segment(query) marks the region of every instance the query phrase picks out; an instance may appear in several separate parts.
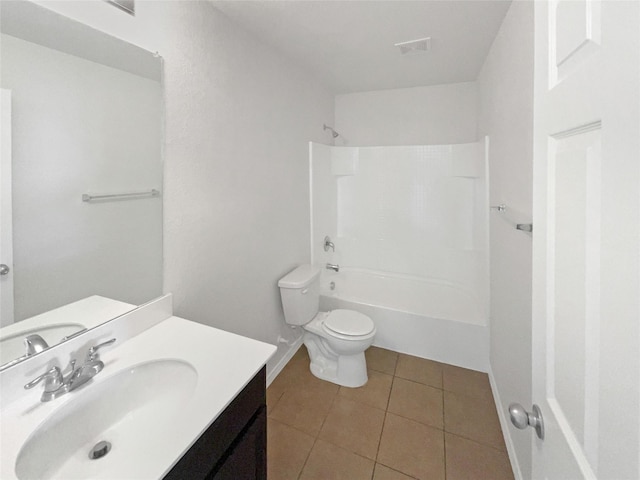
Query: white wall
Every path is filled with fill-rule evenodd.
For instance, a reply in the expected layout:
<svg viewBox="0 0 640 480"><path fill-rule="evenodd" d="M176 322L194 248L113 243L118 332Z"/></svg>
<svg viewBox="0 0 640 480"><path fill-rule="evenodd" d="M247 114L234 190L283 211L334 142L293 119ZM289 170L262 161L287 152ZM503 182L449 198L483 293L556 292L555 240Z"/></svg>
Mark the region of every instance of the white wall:
<svg viewBox="0 0 640 480"><path fill-rule="evenodd" d="M327 235L335 243L337 237L338 183L332 172L332 153L335 147L317 143L310 143L309 149L310 187L312 193L311 198L311 262L315 264L337 263L341 260L339 246L337 252L330 249L325 253L324 249L324 239ZM357 155L357 149L342 147L346 154Z"/></svg>
<svg viewBox="0 0 640 480"><path fill-rule="evenodd" d="M490 284L491 290L490 313L490 361L494 384L502 407L501 414L507 416L508 403L517 402L529 406L531 402L531 236L515 229L513 222L530 222L532 217L533 93L533 2L516 2L512 3L478 78L479 102L479 135L489 135L490 204L495 205L503 203L509 207L505 215L492 212L490 218ZM511 457L523 478L531 478L531 432L517 430L507 421L503 426L510 438L508 442Z"/></svg>
<svg viewBox="0 0 640 480"><path fill-rule="evenodd" d="M327 140L321 124L333 122L333 95L310 75L238 28L206 1L172 2L137 2L136 17L131 17L102 2L44 3L62 13L150 50L157 50L164 57L166 126L165 151L165 259L164 290L173 293L176 315L273 343L281 333L287 335L276 281L297 264L309 261L308 141ZM270 365L271 369L287 352L281 347Z"/></svg>
<svg viewBox="0 0 640 480"><path fill-rule="evenodd" d="M162 188L161 137L161 90L159 82L47 48L7 35L2 35L2 87L12 91L13 187L13 216L15 320L21 320L91 295L97 294L134 304L145 303L161 293L162 277L162 201L156 198L96 204L82 203L82 193L111 193L141 191Z"/></svg>
<svg viewBox="0 0 640 480"><path fill-rule="evenodd" d="M478 185L484 186L484 144L477 142L467 144L424 146L344 147L313 144L313 197L314 258L321 264L329 261L343 266L409 275L452 283L475 293L482 300L486 279L484 275L485 242L484 213L476 212ZM323 252L322 242L325 235L330 235L336 247L335 252Z"/></svg>
<svg viewBox="0 0 640 480"><path fill-rule="evenodd" d="M475 82L462 83L337 95L335 99L335 129L342 135L336 139L335 145L364 146L415 145L469 143L477 141L477 87Z"/></svg>

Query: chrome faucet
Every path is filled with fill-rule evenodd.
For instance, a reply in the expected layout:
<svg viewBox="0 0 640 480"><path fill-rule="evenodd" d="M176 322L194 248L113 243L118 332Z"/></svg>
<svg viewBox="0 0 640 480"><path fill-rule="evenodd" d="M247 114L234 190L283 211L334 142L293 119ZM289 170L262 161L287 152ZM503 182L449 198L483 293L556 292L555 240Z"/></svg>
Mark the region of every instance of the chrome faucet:
<svg viewBox="0 0 640 480"><path fill-rule="evenodd" d="M72 388L69 390L74 390L88 381L103 370L105 364L99 359L98 350L103 347L113 343L117 340L113 337L111 340L101 343L90 348L87 354L84 364L77 369L74 373L74 376L71 380Z"/></svg>
<svg viewBox="0 0 640 480"><path fill-rule="evenodd" d="M45 373L39 376L24 386L25 389L30 389L37 385L40 381L44 381L44 390L41 399L42 402L47 402L56 398L68 392L69 390L69 384L58 367L54 366Z"/></svg>
<svg viewBox="0 0 640 480"><path fill-rule="evenodd" d="M335 264L333 264L327 263L326 266L327 269L330 269L336 271L334 272L339 272L339 265Z"/></svg>
<svg viewBox="0 0 640 480"><path fill-rule="evenodd" d="M45 340L41 336L37 334L32 334L27 336L24 340L24 344L26 352L26 356L30 356L40 352L50 347Z"/></svg>
<svg viewBox="0 0 640 480"><path fill-rule="evenodd" d="M89 349L84 364L75 369L76 360L71 360L68 368L71 371L66 376L57 365L23 386L26 389L31 389L42 381L44 381L44 390L41 399L42 402L47 402L76 389L90 380L104 368L104 364L99 358L98 349L113 343L117 340L114 338L110 340L94 346Z"/></svg>

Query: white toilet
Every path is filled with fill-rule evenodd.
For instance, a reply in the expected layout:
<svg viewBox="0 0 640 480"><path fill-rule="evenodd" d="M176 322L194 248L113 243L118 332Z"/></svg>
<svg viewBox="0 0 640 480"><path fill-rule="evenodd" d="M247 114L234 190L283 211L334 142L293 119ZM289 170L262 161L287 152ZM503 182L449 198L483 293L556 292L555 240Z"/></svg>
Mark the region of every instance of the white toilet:
<svg viewBox="0 0 640 480"><path fill-rule="evenodd" d="M364 351L372 344L376 331L373 321L367 316L355 311L342 309L319 313L320 281L320 268L306 264L298 267L280 279L279 284L285 319L288 324L298 326L302 325L305 331L303 341L308 350L311 361L310 370L318 378L348 387L358 387L366 384L368 378Z"/></svg>

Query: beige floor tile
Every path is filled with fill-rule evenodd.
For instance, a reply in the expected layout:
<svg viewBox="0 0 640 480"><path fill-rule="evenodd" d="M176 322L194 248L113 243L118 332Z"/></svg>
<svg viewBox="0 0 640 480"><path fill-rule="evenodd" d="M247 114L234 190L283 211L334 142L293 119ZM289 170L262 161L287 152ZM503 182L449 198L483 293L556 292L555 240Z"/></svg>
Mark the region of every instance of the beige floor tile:
<svg viewBox="0 0 640 480"><path fill-rule="evenodd" d="M373 461L347 451L328 442L319 439L314 446L304 467L299 480L370 480L372 476L374 465ZM279 480L275 478L269 480Z"/></svg>
<svg viewBox="0 0 640 480"><path fill-rule="evenodd" d="M446 480L509 480L513 478L488 381L485 374L374 347L366 351L370 380L363 388L351 389L320 380L310 373L308 351L303 345L267 390L268 428L268 467L270 480L307 479L383 480L445 479L445 436L446 440Z"/></svg>
<svg viewBox="0 0 640 480"><path fill-rule="evenodd" d="M337 391L338 385L320 379L311 374L308 356L305 360L306 353L301 357L297 353L274 380L269 388L273 387L277 388L281 388L285 390L293 388L298 389L302 388L307 389L321 389L325 390L331 388ZM303 350L306 352L306 348Z"/></svg>
<svg viewBox="0 0 640 480"><path fill-rule="evenodd" d="M284 391L289 388L293 388L297 387L309 379L312 375L309 369L309 366L300 361L294 362L293 358L283 369L273 381L269 387L277 390Z"/></svg>
<svg viewBox="0 0 640 480"><path fill-rule="evenodd" d="M284 393L285 389L283 388L274 388L272 381L272 385L267 389L266 394L267 410L267 414L271 413L280 399Z"/></svg>
<svg viewBox="0 0 640 480"><path fill-rule="evenodd" d="M395 375L399 377L432 386L438 388L442 388L442 364L429 360L413 356L403 354L399 354Z"/></svg>
<svg viewBox="0 0 640 480"><path fill-rule="evenodd" d="M445 476L444 463L444 439L442 431L425 425L387 412L378 454L377 461L393 469L422 480L444 480Z"/></svg>
<svg viewBox="0 0 640 480"><path fill-rule="evenodd" d="M328 382L324 382L326 386L310 388L306 386L286 390L269 416L274 419L314 436L317 436L324 421L330 409L334 398L337 394L338 387Z"/></svg>
<svg viewBox="0 0 640 480"><path fill-rule="evenodd" d="M407 418L441 429L443 428L443 391L439 389L422 384L396 377L394 380L389 402L388 411Z"/></svg>
<svg viewBox="0 0 640 480"><path fill-rule="evenodd" d="M493 400L481 398L475 398L446 391L444 393L445 431L452 433L501 450L506 451L505 445L497 414Z"/></svg>
<svg viewBox="0 0 640 480"><path fill-rule="evenodd" d="M447 480L513 480L514 478L511 466L506 452L501 452L492 448L452 434L445 434L446 452L446 468Z"/></svg>
<svg viewBox="0 0 640 480"><path fill-rule="evenodd" d="M379 463L375 465L373 480L413 480L414 477L410 477L394 470Z"/></svg>
<svg viewBox="0 0 640 480"><path fill-rule="evenodd" d="M377 452L385 416L385 412L361 403L353 401L337 396L319 434L320 438L356 454L375 460Z"/></svg>
<svg viewBox="0 0 640 480"><path fill-rule="evenodd" d="M305 365L304 356L300 355L300 350L299 350L267 388L267 413L270 414L273 410L277 403L286 391L290 389L300 389L308 382L312 382L312 375L309 370L308 364Z"/></svg>
<svg viewBox="0 0 640 480"><path fill-rule="evenodd" d="M391 375L394 375L399 353L373 346L365 351L365 355L368 369Z"/></svg>
<svg viewBox="0 0 640 480"><path fill-rule="evenodd" d="M315 442L315 438L305 434L295 429L272 419L268 419L267 432L268 436L267 441L267 458L268 478L280 480L296 480L301 472L305 462Z"/></svg>
<svg viewBox="0 0 640 480"><path fill-rule="evenodd" d="M365 386L356 388L341 387L339 391L339 395L344 398L367 404L374 407L386 410L393 380L393 376L374 371L368 371L368 381Z"/></svg>
<svg viewBox="0 0 640 480"><path fill-rule="evenodd" d="M299 363L303 364L307 366L309 365L310 360L306 346L302 344L291 359L288 364L295 364Z"/></svg>
<svg viewBox="0 0 640 480"><path fill-rule="evenodd" d="M443 389L446 390L474 397L485 397L493 398L488 376L486 373L476 371L462 368L450 365L443 365Z"/></svg>

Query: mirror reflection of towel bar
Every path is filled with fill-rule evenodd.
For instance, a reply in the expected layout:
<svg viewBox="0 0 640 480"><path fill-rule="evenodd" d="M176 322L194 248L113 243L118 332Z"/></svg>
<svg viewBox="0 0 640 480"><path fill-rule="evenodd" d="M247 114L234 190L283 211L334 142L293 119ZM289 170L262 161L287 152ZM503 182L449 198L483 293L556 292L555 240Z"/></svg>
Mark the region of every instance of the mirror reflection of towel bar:
<svg viewBox="0 0 640 480"><path fill-rule="evenodd" d="M155 197L160 195L160 190L153 189L149 191L128 193L110 194L100 195L96 195L82 194L82 202L90 202L96 200L106 200L111 199L113 200L130 198L151 197Z"/></svg>

